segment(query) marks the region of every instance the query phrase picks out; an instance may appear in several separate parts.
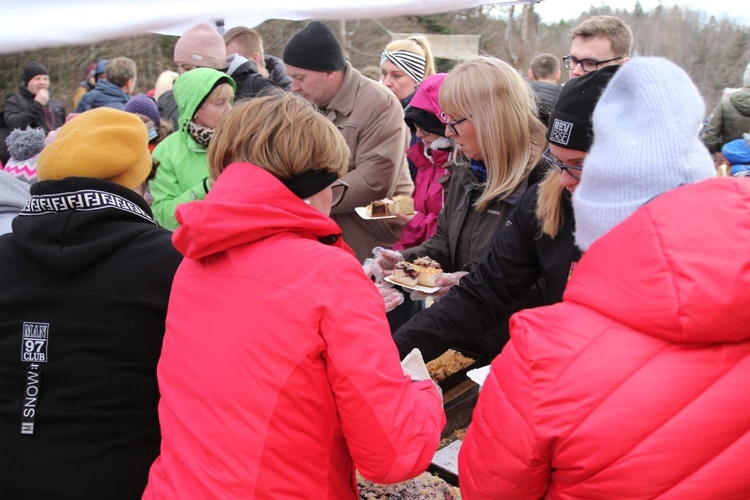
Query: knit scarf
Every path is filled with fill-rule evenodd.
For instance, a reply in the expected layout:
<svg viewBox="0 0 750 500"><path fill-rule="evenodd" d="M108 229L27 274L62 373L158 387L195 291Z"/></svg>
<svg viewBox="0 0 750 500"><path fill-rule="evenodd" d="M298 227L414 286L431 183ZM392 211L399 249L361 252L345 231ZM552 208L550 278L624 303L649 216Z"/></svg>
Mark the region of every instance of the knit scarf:
<svg viewBox="0 0 750 500"><path fill-rule="evenodd" d="M191 137L197 142L202 145L205 149L209 149L208 148L215 129L201 126L192 121L190 121L188 125L188 132Z"/></svg>

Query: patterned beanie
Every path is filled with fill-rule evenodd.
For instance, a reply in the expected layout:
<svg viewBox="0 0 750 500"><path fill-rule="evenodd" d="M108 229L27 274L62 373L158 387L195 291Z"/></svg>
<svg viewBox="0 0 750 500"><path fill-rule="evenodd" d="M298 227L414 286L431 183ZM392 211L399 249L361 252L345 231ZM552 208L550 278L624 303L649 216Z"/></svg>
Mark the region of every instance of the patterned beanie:
<svg viewBox="0 0 750 500"><path fill-rule="evenodd" d="M24 85L28 85L29 81L33 78L39 75L48 75L47 69L42 65L38 63L32 62L25 66L23 70L23 81Z"/></svg>
<svg viewBox="0 0 750 500"><path fill-rule="evenodd" d="M401 71L408 76L418 84L421 83L424 78L426 63L426 58L408 50L393 50L395 51L384 50L381 55L380 64L381 67L387 61L391 62Z"/></svg>
<svg viewBox="0 0 750 500"><path fill-rule="evenodd" d="M593 140L592 117L595 107L606 86L620 66L608 66L573 79L564 85L550 113L548 129L546 136L549 142L563 148L584 151L589 151Z"/></svg>
<svg viewBox="0 0 750 500"><path fill-rule="evenodd" d="M614 76L604 92L593 114L594 142L584 162L582 179L573 196L576 229L575 234L576 245L586 251L592 243L655 196L684 184L696 182L717 176L711 156L699 137L705 106L698 90L685 71L666 59L654 57L639 57L628 61Z"/></svg>
<svg viewBox="0 0 750 500"><path fill-rule="evenodd" d="M186 31L177 41L174 48L174 62L201 67L213 68L219 70L223 70L228 67L225 42L222 36L209 23L201 23Z"/></svg>
<svg viewBox="0 0 750 500"><path fill-rule="evenodd" d="M346 65L341 45L333 32L323 23L319 21L314 21L292 37L287 44L283 53L283 63L302 69L319 72L336 71L341 69Z"/></svg>
<svg viewBox="0 0 750 500"><path fill-rule="evenodd" d="M37 175L39 180L58 180L73 176L97 178L110 181L132 189L145 181L151 171L152 161L148 146L148 133L142 120L133 114L107 107L101 107L83 113L68 122L59 129L56 139L44 148L37 161Z"/></svg>
<svg viewBox="0 0 750 500"><path fill-rule="evenodd" d="M154 123L156 127L159 127L161 118L160 117L157 106L154 99L144 94L138 94L129 99L125 106L125 111L131 113L143 115L151 119Z"/></svg>

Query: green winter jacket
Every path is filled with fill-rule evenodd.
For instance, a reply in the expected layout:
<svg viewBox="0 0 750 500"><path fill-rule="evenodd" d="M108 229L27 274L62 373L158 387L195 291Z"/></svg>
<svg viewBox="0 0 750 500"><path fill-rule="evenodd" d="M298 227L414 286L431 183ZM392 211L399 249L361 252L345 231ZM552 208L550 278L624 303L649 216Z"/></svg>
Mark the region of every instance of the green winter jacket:
<svg viewBox="0 0 750 500"><path fill-rule="evenodd" d="M724 144L731 141L742 137L744 133L750 132L750 88L744 88L723 98L713 112L709 123L703 135L703 141L712 153L719 152Z"/></svg>
<svg viewBox="0 0 750 500"><path fill-rule="evenodd" d="M188 132L188 124L208 94L220 83L229 83L235 90L235 85L231 77L217 70L208 68L198 68L181 75L175 82L173 92L179 108L179 128L157 145L153 152L153 159L160 163L156 175L149 187L154 200L151 207L155 217L161 226L174 231L178 226L175 216L175 210L179 204L196 200L201 200L207 195L208 177L208 161L206 149L192 138Z"/></svg>

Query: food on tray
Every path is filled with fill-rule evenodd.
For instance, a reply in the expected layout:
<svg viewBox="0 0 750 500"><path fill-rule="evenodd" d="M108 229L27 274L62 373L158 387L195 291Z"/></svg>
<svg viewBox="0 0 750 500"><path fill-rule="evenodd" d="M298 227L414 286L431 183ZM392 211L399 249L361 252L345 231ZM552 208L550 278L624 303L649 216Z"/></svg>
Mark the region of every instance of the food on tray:
<svg viewBox="0 0 750 500"><path fill-rule="evenodd" d="M443 271L439 262L436 261L427 256L418 258L414 261L414 265L419 267L420 271L419 275L418 284L421 285L431 287L437 286L436 283L438 279L443 276Z"/></svg>
<svg viewBox="0 0 750 500"><path fill-rule="evenodd" d="M412 287L418 284L420 272L420 267L405 261L401 261L394 266L394 270L390 278L393 281L400 284Z"/></svg>
<svg viewBox="0 0 750 500"><path fill-rule="evenodd" d="M400 483L388 485L375 484L365 479L357 472L356 478L359 491L359 498L365 500L395 499L406 500L461 500L459 488L449 484L439 477L426 472L410 480Z"/></svg>
<svg viewBox="0 0 750 500"><path fill-rule="evenodd" d="M413 198L405 196L398 195L393 197L393 201L395 202L396 206L396 211L403 214L408 215L412 215L415 213L414 206L414 202Z"/></svg>
<svg viewBox="0 0 750 500"><path fill-rule="evenodd" d="M439 383L446 379L450 376L473 364L475 360L466 356L455 350L449 349L439 357L425 364L432 379L435 383Z"/></svg>
<svg viewBox="0 0 750 500"><path fill-rule="evenodd" d="M393 200L387 199L383 199L370 203L367 207L367 215L370 217L379 217L392 216L396 214L396 204Z"/></svg>

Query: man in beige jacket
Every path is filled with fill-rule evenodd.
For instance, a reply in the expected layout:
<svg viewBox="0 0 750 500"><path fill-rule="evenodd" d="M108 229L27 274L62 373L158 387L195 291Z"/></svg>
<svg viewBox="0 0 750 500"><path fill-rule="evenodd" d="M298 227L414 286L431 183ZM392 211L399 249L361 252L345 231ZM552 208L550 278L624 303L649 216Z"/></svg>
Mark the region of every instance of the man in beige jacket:
<svg viewBox="0 0 750 500"><path fill-rule="evenodd" d="M400 238L400 226L382 221L364 220L355 213L354 208L366 205L373 201L396 195L412 196L414 186L409 173L405 152L408 146L409 134L405 124L401 105L389 90L364 76L344 60L343 51L333 32L323 23L315 21L292 37L284 50L283 59L292 82L292 91L319 107L342 133L350 149L349 172L342 178L350 187L342 203L333 209L332 216L342 229L344 239L355 252L360 262L372 255L372 249L377 246L389 248Z"/></svg>

